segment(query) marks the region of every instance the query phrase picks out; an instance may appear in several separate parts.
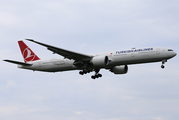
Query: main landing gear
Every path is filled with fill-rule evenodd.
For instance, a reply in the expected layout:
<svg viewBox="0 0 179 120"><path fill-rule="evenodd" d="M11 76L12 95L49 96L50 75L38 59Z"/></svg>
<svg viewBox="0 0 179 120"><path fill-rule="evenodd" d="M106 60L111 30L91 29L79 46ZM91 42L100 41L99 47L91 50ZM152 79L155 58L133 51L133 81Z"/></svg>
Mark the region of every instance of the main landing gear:
<svg viewBox="0 0 179 120"><path fill-rule="evenodd" d="M99 73L100 70L95 70L95 75L92 75L91 78L94 79L101 77L102 77L102 74ZM92 72L92 71L84 69L84 70L79 72L80 75L82 75Z"/></svg>
<svg viewBox="0 0 179 120"><path fill-rule="evenodd" d="M99 73L100 69L96 69L98 70L95 70L95 75L92 75L91 78L94 79L101 77L102 77L102 74Z"/></svg>
<svg viewBox="0 0 179 120"><path fill-rule="evenodd" d="M161 68L164 69L165 68L164 64L166 64L164 63L168 61L167 60L163 60L162 63Z"/></svg>

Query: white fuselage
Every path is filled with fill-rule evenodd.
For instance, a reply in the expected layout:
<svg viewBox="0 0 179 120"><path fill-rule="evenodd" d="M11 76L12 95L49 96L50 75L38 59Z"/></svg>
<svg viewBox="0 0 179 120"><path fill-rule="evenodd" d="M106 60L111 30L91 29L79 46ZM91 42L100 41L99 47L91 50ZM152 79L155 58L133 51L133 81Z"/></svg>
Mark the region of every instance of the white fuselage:
<svg viewBox="0 0 179 120"><path fill-rule="evenodd" d="M115 66L125 65L136 64L146 63L155 62L159 62L165 60L167 60L175 56L176 54L175 52L167 48L162 48L152 47L152 48L134 49L125 50L112 52L101 54L94 55L94 57L97 56L108 56L109 60L110 61L108 65L104 67L102 67L99 69L104 68L109 69ZM32 62L29 62L33 65L31 66L18 65L19 68L27 69L37 71L56 72L61 71L76 70L80 70L74 64L74 60L64 59L53 59L49 60L40 60ZM95 66L91 66L93 70L95 67Z"/></svg>

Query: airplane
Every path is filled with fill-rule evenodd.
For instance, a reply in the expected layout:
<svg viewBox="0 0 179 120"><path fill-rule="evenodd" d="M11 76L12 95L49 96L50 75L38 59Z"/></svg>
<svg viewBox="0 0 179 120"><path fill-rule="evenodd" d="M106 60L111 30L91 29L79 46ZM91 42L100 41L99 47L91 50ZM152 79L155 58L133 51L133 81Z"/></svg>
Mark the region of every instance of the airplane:
<svg viewBox="0 0 179 120"><path fill-rule="evenodd" d="M25 44L22 40L18 42L22 55L24 59L24 62L22 62L11 60L6 59L4 61L16 64L18 65L18 68L26 69L35 71L52 72L58 72L74 70L79 70L79 74L82 75L89 73L94 71L96 73L90 77L94 79L102 77L102 74L99 73L100 69L105 69L110 71L115 74L126 74L128 71L128 65L134 64L138 64L156 62L162 62L161 68L164 68L164 65L167 60L172 58L178 54L171 49L158 47L151 47L139 49L134 48L126 50L123 50L111 52L100 54L89 55L75 52L57 47L46 44L36 41L32 39L25 39L25 40L33 42L43 46L54 53L54 54L58 54L64 57L63 59L58 59L42 60Z"/></svg>

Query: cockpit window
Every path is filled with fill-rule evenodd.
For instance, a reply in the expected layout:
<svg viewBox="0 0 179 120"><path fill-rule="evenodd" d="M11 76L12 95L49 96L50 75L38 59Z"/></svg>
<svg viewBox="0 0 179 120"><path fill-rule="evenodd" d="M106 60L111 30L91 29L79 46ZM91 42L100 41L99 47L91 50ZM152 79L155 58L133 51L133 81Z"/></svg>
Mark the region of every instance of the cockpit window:
<svg viewBox="0 0 179 120"><path fill-rule="evenodd" d="M172 49L168 49L168 51L174 51Z"/></svg>

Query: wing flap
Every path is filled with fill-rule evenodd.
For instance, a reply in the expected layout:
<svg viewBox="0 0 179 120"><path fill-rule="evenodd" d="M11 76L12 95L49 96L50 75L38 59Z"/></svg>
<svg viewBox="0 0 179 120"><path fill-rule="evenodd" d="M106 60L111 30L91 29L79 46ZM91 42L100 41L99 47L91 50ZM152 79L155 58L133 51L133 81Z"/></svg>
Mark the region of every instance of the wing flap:
<svg viewBox="0 0 179 120"><path fill-rule="evenodd" d="M8 62L15 64L26 66L32 66L32 64L25 63L17 61L11 60L2 60Z"/></svg>
<svg viewBox="0 0 179 120"><path fill-rule="evenodd" d="M91 60L93 56L83 54L75 52L68 50L67 50L53 46L49 45L39 42L35 41L31 39L26 39L26 40L36 43L45 47L48 47L46 48L54 53L56 53L66 58L71 59L78 61L82 61Z"/></svg>

